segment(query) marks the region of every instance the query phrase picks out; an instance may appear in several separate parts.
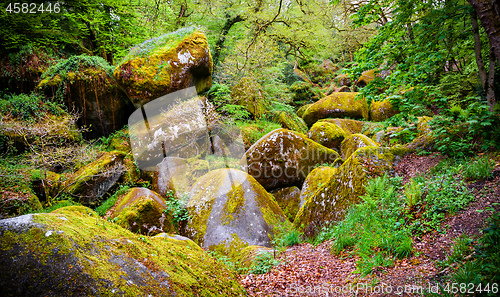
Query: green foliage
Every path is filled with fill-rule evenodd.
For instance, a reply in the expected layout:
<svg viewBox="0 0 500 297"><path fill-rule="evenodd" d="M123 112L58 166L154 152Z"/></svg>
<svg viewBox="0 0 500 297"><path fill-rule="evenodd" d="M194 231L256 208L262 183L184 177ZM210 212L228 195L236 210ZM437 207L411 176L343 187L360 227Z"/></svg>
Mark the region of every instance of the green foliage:
<svg viewBox="0 0 500 297"><path fill-rule="evenodd" d="M301 243L303 235L301 232L292 229L285 233L284 233L278 237L274 238L273 243L274 246L279 249L286 247L290 247L298 244Z"/></svg>
<svg viewBox="0 0 500 297"><path fill-rule="evenodd" d="M412 180L408 183L404 185L405 189L404 194L406 198L406 203L410 209L414 207L421 199L422 193L420 189L420 185L413 179L410 179Z"/></svg>
<svg viewBox="0 0 500 297"><path fill-rule="evenodd" d="M235 122L238 128L241 130L243 139L246 147L250 146L256 142L266 134L276 129L281 128L279 124L263 120L258 120L254 122L238 121Z"/></svg>
<svg viewBox="0 0 500 297"><path fill-rule="evenodd" d="M233 260L229 257L225 255L221 254L216 251L207 251L208 254L219 262L224 264L225 265L230 269L234 271L235 270L237 270L236 266Z"/></svg>
<svg viewBox="0 0 500 297"><path fill-rule="evenodd" d="M176 228L179 229L182 223L183 222L189 220L189 215L186 208L189 197L188 193L186 193L179 198L175 197L174 192L172 191L167 191L165 199L166 201L166 207L164 210L164 214L172 216L173 222Z"/></svg>
<svg viewBox="0 0 500 297"><path fill-rule="evenodd" d="M34 93L22 94L17 95L13 94L0 94L0 114L6 116L17 118L30 122L35 122L44 116L48 113L55 115L60 115L64 113L63 109L55 103L45 100L45 96Z"/></svg>
<svg viewBox="0 0 500 297"><path fill-rule="evenodd" d="M274 259L273 253L259 253L255 258L253 263L248 272L248 273L253 274L264 274L268 272L275 266L280 264L280 260Z"/></svg>
<svg viewBox="0 0 500 297"><path fill-rule="evenodd" d="M44 212L48 213L60 208L70 206L80 206L81 204L70 199L68 200L62 200L57 202L51 206L48 207L43 209L43 213Z"/></svg>
<svg viewBox="0 0 500 297"><path fill-rule="evenodd" d="M59 75L63 78L67 77L68 72L77 72L81 70L86 68L90 68L101 69L105 71L109 77L113 77L113 72L115 67L111 66L106 60L101 57L97 56L91 56L84 54L83 55L73 56L67 59L62 60L55 65L50 67L47 71L42 74L42 79L52 79L54 76Z"/></svg>
<svg viewBox="0 0 500 297"><path fill-rule="evenodd" d="M118 198L126 193L126 192L130 190L131 186L129 185L120 185L118 189L107 199L99 206L94 210L101 216L104 216L115 204Z"/></svg>
<svg viewBox="0 0 500 297"><path fill-rule="evenodd" d="M399 113L387 119L382 123L383 130L385 130L389 127L398 127L403 128L399 131L395 132L390 135L390 143L393 145L399 143L403 144L408 143L415 139L418 133L417 129L417 125L418 119L416 117L402 113Z"/></svg>
<svg viewBox="0 0 500 297"><path fill-rule="evenodd" d="M495 166L495 162L487 156L478 157L473 160L465 166L464 165L463 175L466 180L479 180L491 178L493 170Z"/></svg>

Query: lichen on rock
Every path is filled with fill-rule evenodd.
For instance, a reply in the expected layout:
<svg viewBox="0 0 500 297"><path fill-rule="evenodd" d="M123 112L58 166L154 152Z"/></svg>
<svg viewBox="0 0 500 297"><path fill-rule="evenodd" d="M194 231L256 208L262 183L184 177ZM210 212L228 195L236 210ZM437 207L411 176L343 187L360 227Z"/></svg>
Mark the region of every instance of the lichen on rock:
<svg viewBox="0 0 500 297"><path fill-rule="evenodd" d="M66 207L52 213L32 214L0 221L0 244L2 256L0 260L0 284L3 296L72 296L76 292L83 296L107 296L116 294L122 296L245 296L244 291L238 283L235 274L222 264L211 257L193 243L190 244L170 236L159 236L151 237L135 234L115 224L101 218L92 210L82 207Z"/></svg>
<svg viewBox="0 0 500 297"><path fill-rule="evenodd" d="M397 114L398 112L392 105L389 99L384 99L386 100L379 101L375 101L371 102L370 109L370 119L371 121L380 122L385 120Z"/></svg>
<svg viewBox="0 0 500 297"><path fill-rule="evenodd" d="M312 171L317 164L332 163L339 157L338 153L311 140L304 135L285 129L279 129L269 132L247 150L242 159L242 163L245 163L244 169L251 175L265 188L269 190L291 186L300 186L303 182L308 174Z"/></svg>
<svg viewBox="0 0 500 297"><path fill-rule="evenodd" d="M304 121L310 126L311 126L320 119L329 118L337 118L348 117L362 119L368 119L369 115L368 103L364 97L357 97L358 93L354 92L349 93L334 93L320 100L312 105L304 112L303 117Z"/></svg>
<svg viewBox="0 0 500 297"><path fill-rule="evenodd" d="M339 151L340 145L344 139L347 135L345 131L337 125L329 122L316 122L310 129L308 133L308 137L312 140L326 147Z"/></svg>
<svg viewBox="0 0 500 297"><path fill-rule="evenodd" d="M380 145L368 137L362 134L352 134L347 137L342 141L341 146L341 155L343 159L347 160L351 155L353 153L359 148L363 147L370 146L378 147Z"/></svg>
<svg viewBox="0 0 500 297"><path fill-rule="evenodd" d="M199 179L190 192L190 198L187 209L189 216L185 229L184 234L205 248L211 249L234 258L239 251L249 245L271 246L271 240L281 232L280 225L290 225L283 212L272 196L251 176L242 171L231 169L219 169L210 172Z"/></svg>
<svg viewBox="0 0 500 297"><path fill-rule="evenodd" d="M389 148L380 148L372 146L368 146L357 149L338 169L338 171L334 174L306 200L304 204L300 209L293 223L294 227L304 232L305 236L312 236L318 233L322 227L339 220L343 219L346 211L350 205L360 202L360 198L365 192L364 185L369 178L380 175L386 172L390 172L394 162L400 157L393 153L400 153L400 150L392 150Z"/></svg>

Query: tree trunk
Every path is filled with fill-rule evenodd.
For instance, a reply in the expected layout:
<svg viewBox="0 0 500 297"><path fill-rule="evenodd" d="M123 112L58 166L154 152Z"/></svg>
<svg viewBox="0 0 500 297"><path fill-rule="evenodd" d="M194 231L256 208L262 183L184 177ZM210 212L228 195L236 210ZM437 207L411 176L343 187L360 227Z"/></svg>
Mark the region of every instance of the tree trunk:
<svg viewBox="0 0 500 297"><path fill-rule="evenodd" d="M229 17L229 15L226 15L227 18L219 38L216 43L213 58L213 64L214 68L216 67L219 61L220 55L221 52L228 33L231 28L234 24L245 20L239 15L235 17Z"/></svg>
<svg viewBox="0 0 500 297"><path fill-rule="evenodd" d="M494 87L495 70L496 62L495 55L490 49L489 69L487 87L486 94L488 107L489 106L489 111L493 111L494 106L496 103L496 99Z"/></svg>
<svg viewBox="0 0 500 297"><path fill-rule="evenodd" d="M472 5L478 16L480 20L483 27L484 27L490 42L491 51L494 53L499 64L500 64L500 7L499 0L467 0Z"/></svg>

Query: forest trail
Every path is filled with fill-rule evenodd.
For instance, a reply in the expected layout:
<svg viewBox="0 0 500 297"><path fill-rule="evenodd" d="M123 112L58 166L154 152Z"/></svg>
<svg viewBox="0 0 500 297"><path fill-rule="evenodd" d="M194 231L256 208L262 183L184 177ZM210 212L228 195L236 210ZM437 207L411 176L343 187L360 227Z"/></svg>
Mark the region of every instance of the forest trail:
<svg viewBox="0 0 500 297"><path fill-rule="evenodd" d="M392 267L377 267L373 269L373 273L363 278L358 273L354 273L359 257L352 255L347 251L342 251L339 255L331 252L332 241L326 241L316 246L306 242L289 248L277 256L281 263L266 274L257 275L249 274L240 276L240 282L251 296L421 296L421 289L437 289L437 284L445 285L451 269L439 267L439 261L445 260L452 252L455 241L463 233L475 240L482 234L481 230L486 227L487 218L493 213L485 209L493 207L498 208L494 203L500 203L500 166L497 165L490 180L475 182L468 185L469 190L474 194L475 198L466 208L447 218L441 223L441 229L447 231L443 233L434 232L425 234L422 238L413 237L414 247L413 255L408 258L398 259ZM438 163L442 159L440 155L423 156L412 154L404 157L395 170L410 177L428 170ZM486 188L493 189L488 192Z"/></svg>

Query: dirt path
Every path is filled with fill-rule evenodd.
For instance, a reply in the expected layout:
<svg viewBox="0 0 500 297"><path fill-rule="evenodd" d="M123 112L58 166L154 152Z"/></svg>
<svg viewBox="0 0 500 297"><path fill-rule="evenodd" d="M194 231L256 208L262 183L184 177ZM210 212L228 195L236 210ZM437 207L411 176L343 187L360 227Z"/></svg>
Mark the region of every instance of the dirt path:
<svg viewBox="0 0 500 297"><path fill-rule="evenodd" d="M444 260L451 252L454 240L462 234L466 234L476 239L480 236L481 230L485 225L486 219L491 215L492 211L482 211L496 203L500 203L500 167L494 171L494 176L490 181L473 183L468 186L476 198L467 208L448 218L442 224L442 228L446 228L447 232L443 234L437 233L427 234L421 238L413 238L414 244L414 253L412 257L396 261L394 266L389 268L381 267L376 268L371 275L361 279L359 274L353 273L356 268L357 257L353 257L346 253L335 255L330 252L331 242L327 241L315 247L308 243L301 244L290 248L278 256L282 263L274 268L268 273L260 275L240 275L240 282L246 289L250 296L413 296L417 296L423 288L432 290L437 289L436 284L445 282L448 271L442 271L435 262ZM439 156L424 157L412 155L402 161L409 165L405 167L405 173L412 176L418 171L427 170L437 163Z"/></svg>

